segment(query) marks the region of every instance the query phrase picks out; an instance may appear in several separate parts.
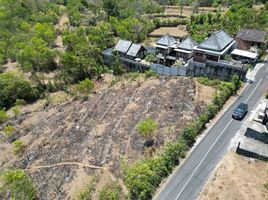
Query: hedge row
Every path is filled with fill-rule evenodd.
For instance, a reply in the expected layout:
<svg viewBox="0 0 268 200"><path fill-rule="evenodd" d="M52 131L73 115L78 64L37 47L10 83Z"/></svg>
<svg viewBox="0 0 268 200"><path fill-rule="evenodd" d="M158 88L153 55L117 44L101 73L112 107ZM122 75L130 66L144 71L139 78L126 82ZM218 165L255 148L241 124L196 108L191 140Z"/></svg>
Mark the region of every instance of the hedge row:
<svg viewBox="0 0 268 200"><path fill-rule="evenodd" d="M166 27L175 27L179 25L187 25L188 21L187 19L181 19L177 18L179 19L154 19L153 22L155 24L155 28Z"/></svg>
<svg viewBox="0 0 268 200"><path fill-rule="evenodd" d="M205 126L210 120L214 118L217 113L223 106L230 96L236 92L237 84L235 80L229 83L222 82L218 86L219 90L215 96L212 104L208 105L202 114L193 122L187 125L185 129L182 132L182 136L175 142L166 144L159 154L151 158L142 161L126 169L125 172L124 182L129 190L131 199L140 200L146 200L151 199L154 193L164 177L165 178L172 172L173 168L179 164L179 159L185 157L187 150L193 145L198 134L204 130Z"/></svg>

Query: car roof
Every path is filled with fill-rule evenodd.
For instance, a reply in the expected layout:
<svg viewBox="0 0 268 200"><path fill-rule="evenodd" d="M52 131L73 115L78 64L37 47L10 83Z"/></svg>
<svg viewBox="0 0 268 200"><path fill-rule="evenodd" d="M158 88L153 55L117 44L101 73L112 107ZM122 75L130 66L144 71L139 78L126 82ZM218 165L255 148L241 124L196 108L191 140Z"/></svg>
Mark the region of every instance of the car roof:
<svg viewBox="0 0 268 200"><path fill-rule="evenodd" d="M247 107L248 105L244 103L240 103L237 108L239 108L243 109Z"/></svg>

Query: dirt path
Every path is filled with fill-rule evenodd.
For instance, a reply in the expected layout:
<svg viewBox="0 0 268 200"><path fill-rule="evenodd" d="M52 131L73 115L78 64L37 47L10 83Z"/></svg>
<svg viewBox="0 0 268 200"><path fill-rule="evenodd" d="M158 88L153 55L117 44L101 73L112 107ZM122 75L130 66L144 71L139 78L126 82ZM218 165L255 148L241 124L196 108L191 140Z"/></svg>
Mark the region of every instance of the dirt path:
<svg viewBox="0 0 268 200"><path fill-rule="evenodd" d="M69 165L76 165L80 167L85 167L95 169L100 169L107 170L107 168L105 167L98 166L94 165L90 165L82 163L74 162L62 162L64 163L59 163L51 165L37 166L30 166L27 168L25 169L28 170L30 172L35 172L35 171L49 168L58 167Z"/></svg>
<svg viewBox="0 0 268 200"><path fill-rule="evenodd" d="M60 52L65 52L66 48L64 47L63 40L61 34L69 25L69 18L67 14L63 14L60 18L58 23L55 26L55 31L56 29L58 33L59 31L59 34L55 40L55 44L56 48L55 49ZM59 56L57 56L54 61L55 61L55 64L56 62L59 67L60 60Z"/></svg>

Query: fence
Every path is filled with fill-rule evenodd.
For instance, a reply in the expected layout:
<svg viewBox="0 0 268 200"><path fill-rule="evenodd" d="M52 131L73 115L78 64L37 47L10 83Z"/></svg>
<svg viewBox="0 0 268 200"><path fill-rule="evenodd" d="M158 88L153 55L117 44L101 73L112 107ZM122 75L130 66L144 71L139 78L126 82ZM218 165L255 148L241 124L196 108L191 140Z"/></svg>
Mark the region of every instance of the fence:
<svg viewBox="0 0 268 200"><path fill-rule="evenodd" d="M143 72L150 69L156 73L160 75L173 76L206 76L226 80L230 80L234 74L239 74L241 79L244 80L246 75L247 69L239 67L231 63L215 62L210 61L206 63L199 63L192 60L189 61L187 66L173 66L169 67L159 64L152 63L151 65L141 63L124 57L120 57L121 63L130 71L136 71ZM112 53L112 48L104 51L103 56L105 64L111 65L114 59L114 55Z"/></svg>
<svg viewBox="0 0 268 200"><path fill-rule="evenodd" d="M150 68L156 73L160 75L177 76L186 76L186 74L187 68L184 66L173 66L169 67L162 65L158 64L154 64L154 63L150 65Z"/></svg>

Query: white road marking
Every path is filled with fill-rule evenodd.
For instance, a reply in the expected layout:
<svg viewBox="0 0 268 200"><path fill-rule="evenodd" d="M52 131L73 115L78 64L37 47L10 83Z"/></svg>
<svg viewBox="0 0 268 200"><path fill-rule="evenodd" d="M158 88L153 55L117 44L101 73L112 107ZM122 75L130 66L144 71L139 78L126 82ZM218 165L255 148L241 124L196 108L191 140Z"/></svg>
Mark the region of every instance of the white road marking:
<svg viewBox="0 0 268 200"><path fill-rule="evenodd" d="M176 200L178 200L178 199L183 192L193 176L194 176L195 173L198 169L209 153L218 141L220 137L221 137L225 130L226 130L233 120L232 118L222 131L214 142L209 149L205 155L199 163L191 175L187 181L178 195L177 194Z"/></svg>
<svg viewBox="0 0 268 200"><path fill-rule="evenodd" d="M261 78L260 80L254 89L245 102L246 104L248 101L254 93L255 91L258 87L262 80Z"/></svg>

